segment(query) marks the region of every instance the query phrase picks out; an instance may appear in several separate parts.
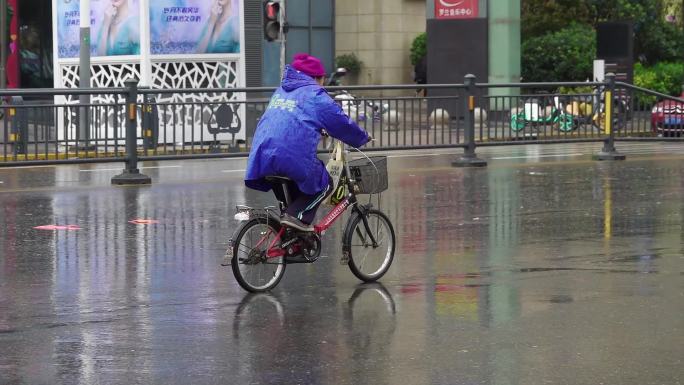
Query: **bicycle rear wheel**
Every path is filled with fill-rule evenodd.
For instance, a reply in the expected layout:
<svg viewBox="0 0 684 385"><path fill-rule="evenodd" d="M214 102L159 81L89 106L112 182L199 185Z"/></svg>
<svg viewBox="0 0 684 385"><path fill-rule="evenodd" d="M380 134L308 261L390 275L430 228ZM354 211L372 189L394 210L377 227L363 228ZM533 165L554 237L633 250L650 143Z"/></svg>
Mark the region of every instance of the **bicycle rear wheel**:
<svg viewBox="0 0 684 385"><path fill-rule="evenodd" d="M373 282L381 278L388 270L393 260L396 242L393 226L387 216L379 210L372 209L365 212L365 216L368 227L364 224L362 215L357 214L351 218L344 237L344 248L349 254L349 260L348 264L352 272L356 277L365 282Z"/></svg>
<svg viewBox="0 0 684 385"><path fill-rule="evenodd" d="M613 108L612 115L613 115L612 122L612 130L615 131L625 128L628 109L627 105L619 99L615 98L611 108ZM592 122L595 127L601 131L605 131L605 124L606 120L605 111L605 107L602 103L600 109L598 113L594 114Z"/></svg>
<svg viewBox="0 0 684 385"><path fill-rule="evenodd" d="M233 243L233 256L231 263L233 274L242 288L250 292L265 292L276 286L282 278L286 267L283 257L267 258L267 250L277 236L281 226L274 219L269 220L265 217L256 217L243 225Z"/></svg>

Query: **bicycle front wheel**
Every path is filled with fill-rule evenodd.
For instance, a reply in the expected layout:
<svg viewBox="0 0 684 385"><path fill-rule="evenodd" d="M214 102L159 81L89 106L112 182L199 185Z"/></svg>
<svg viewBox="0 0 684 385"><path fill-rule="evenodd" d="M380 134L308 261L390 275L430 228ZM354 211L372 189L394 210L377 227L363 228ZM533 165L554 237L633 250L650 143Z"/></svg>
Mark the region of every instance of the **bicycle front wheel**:
<svg viewBox="0 0 684 385"><path fill-rule="evenodd" d="M393 227L387 216L379 210L372 209L365 212L365 223L364 216L359 214L352 217L345 233L344 240L345 249L349 254L349 268L356 277L365 282L373 282L381 278L388 270L393 260L396 241Z"/></svg>
<svg viewBox="0 0 684 385"><path fill-rule="evenodd" d="M233 243L233 256L231 263L233 274L242 288L250 292L265 292L276 286L283 277L286 266L282 257L268 258L267 253L268 249L276 238L280 229L279 223L264 217L257 217L244 224Z"/></svg>

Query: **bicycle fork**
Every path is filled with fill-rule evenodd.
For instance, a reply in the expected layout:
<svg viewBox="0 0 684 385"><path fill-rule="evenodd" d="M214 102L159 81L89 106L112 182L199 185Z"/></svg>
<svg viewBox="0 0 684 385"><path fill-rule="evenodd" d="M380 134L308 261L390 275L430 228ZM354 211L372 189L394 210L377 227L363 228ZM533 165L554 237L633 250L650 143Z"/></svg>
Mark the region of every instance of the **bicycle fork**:
<svg viewBox="0 0 684 385"><path fill-rule="evenodd" d="M379 246L370 228L367 217L365 212L366 210L357 209L362 219L363 224L367 234L371 241L372 247L375 248L379 247ZM355 230L363 242L365 247L368 245L366 238L359 228L358 226Z"/></svg>
<svg viewBox="0 0 684 385"><path fill-rule="evenodd" d="M368 207L355 205L353 211L358 215L360 215L363 225L363 230L357 225L354 230L349 228L352 222L351 217L348 222L347 229L345 232L344 237L351 236L351 234L348 235L347 231L354 231L358 236L362 242L364 247L372 246L374 248L380 247L372 232L367 217L367 212L369 211ZM341 265L348 265L350 260L350 245L343 243L342 257L339 261Z"/></svg>

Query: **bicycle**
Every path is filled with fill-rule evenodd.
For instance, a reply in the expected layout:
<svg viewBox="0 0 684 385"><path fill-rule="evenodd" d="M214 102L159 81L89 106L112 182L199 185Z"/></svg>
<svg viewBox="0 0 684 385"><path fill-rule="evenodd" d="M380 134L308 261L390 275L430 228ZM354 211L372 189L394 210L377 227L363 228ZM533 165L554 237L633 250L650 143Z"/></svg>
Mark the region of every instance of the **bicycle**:
<svg viewBox="0 0 684 385"><path fill-rule="evenodd" d="M549 125L556 126L562 131L570 131L574 129L573 115L566 113L558 97L552 98L553 104L549 103L550 95L539 95L540 97L527 98L524 102L522 108L511 114L510 127L513 132L520 132L528 126L532 126L536 127Z"/></svg>
<svg viewBox="0 0 684 385"><path fill-rule="evenodd" d="M379 123L385 120L390 120L396 122L400 120L397 116L398 112L391 109L389 103L381 103L368 100L361 100L356 96L345 90L340 90L336 91L331 91L330 94L334 100L338 102L342 108L344 112L358 122L363 122L365 121ZM339 68L329 77L328 86L340 86L340 78L346 75L347 71L345 68Z"/></svg>
<svg viewBox="0 0 684 385"><path fill-rule="evenodd" d="M368 157L360 151L365 157L347 162L349 151L340 141L335 141L334 150L341 154L344 167L340 179L340 184L346 187L346 195L315 225L313 232L300 232L287 226L282 226L280 221L290 201L289 187L292 181L285 177L271 176L266 178L274 189L280 189L281 194L276 193L276 197L283 196L285 201L279 201L279 210L272 206L256 209L246 206L236 206L236 218L243 221L230 240L223 265L227 265L229 259L234 276L241 287L250 292L263 292L271 290L280 282L288 264L315 262L321 255L321 237L350 207L353 212L347 222L343 236L341 265L346 264L357 278L365 282L375 282L387 272L394 258L396 239L392 223L388 217L370 203L366 205L360 204L357 198L358 194L379 194L388 188L387 158L383 156ZM377 254L377 258L369 258L370 253Z"/></svg>
<svg viewBox="0 0 684 385"><path fill-rule="evenodd" d="M574 131L582 125L590 124L599 131L605 131L606 109L604 101L605 97L605 86L598 86L593 88L590 94L567 95L555 94L541 95L540 98L530 98L525 101L522 109L515 113L511 113L510 127L513 132L520 132L529 125L535 126L550 125L565 133ZM612 112L612 129L618 130L624 127L629 117L629 106L623 95L613 95Z"/></svg>
<svg viewBox="0 0 684 385"><path fill-rule="evenodd" d="M602 132L606 130L606 86L600 85L592 88L589 93L582 93L557 96L554 99L557 106L564 111L566 115L572 124L560 127L561 131L566 132L573 131L579 127L585 125L590 125L595 129ZM611 97L612 101L611 122L611 128L614 130L619 130L625 127L626 123L630 118L629 98L624 93L619 90L615 90Z"/></svg>
<svg viewBox="0 0 684 385"><path fill-rule="evenodd" d="M574 122L573 129L584 124L590 124L596 129L602 132L606 129L606 110L605 99L607 90L605 86L595 86L590 94L573 96L567 96L570 102L566 103L565 110L574 117ZM612 95L611 128L614 130L619 130L625 127L626 123L629 118L630 110L627 97L616 90Z"/></svg>

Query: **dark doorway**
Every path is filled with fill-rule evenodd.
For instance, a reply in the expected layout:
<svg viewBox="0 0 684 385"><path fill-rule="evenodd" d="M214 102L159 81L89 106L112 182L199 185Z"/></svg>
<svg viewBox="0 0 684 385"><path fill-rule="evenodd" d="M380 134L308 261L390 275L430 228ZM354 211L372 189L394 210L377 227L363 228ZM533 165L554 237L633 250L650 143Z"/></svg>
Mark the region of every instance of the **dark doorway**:
<svg viewBox="0 0 684 385"><path fill-rule="evenodd" d="M20 57L19 61L20 69L20 88L50 88L54 87L53 76L53 53L52 20L52 5L50 1L40 0L20 0L19 5L19 37Z"/></svg>

